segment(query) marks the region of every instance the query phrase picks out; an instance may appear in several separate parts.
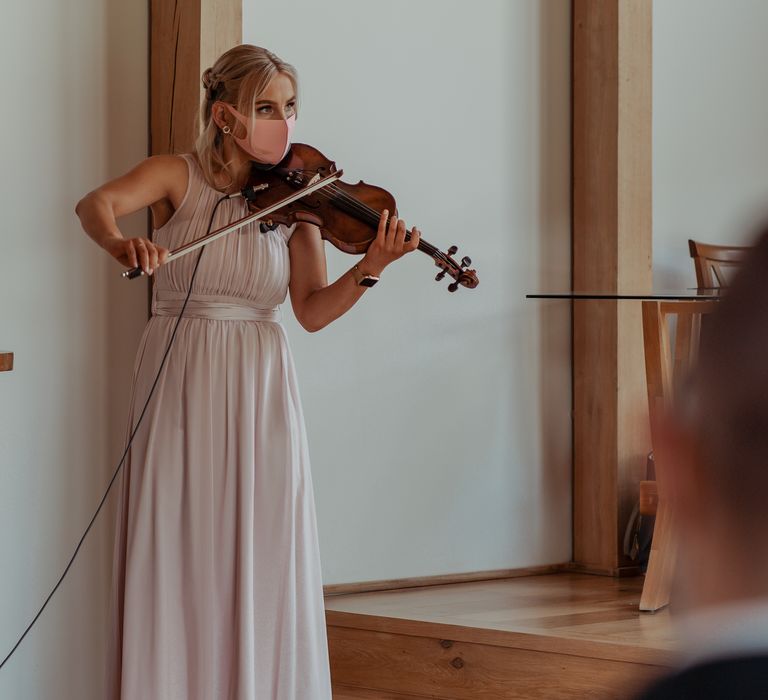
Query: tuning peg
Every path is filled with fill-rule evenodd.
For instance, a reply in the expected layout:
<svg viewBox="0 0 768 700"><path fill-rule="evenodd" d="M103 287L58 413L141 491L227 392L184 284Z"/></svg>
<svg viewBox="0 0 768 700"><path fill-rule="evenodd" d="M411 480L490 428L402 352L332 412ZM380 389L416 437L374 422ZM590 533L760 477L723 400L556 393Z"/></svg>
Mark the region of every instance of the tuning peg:
<svg viewBox="0 0 768 700"><path fill-rule="evenodd" d="M435 278L436 281L441 281L445 275L446 274L446 270L445 269L443 270L437 274Z"/></svg>
<svg viewBox="0 0 768 700"><path fill-rule="evenodd" d="M447 288L449 292L454 292L458 289L459 285L458 281L454 281L453 283L449 284Z"/></svg>
<svg viewBox="0 0 768 700"><path fill-rule="evenodd" d="M458 248L456 245L452 245L447 251L448 255L453 255L457 252Z"/></svg>
<svg viewBox="0 0 768 700"><path fill-rule="evenodd" d="M464 256L461 261L461 267L467 267L471 264L472 260L468 256Z"/></svg>

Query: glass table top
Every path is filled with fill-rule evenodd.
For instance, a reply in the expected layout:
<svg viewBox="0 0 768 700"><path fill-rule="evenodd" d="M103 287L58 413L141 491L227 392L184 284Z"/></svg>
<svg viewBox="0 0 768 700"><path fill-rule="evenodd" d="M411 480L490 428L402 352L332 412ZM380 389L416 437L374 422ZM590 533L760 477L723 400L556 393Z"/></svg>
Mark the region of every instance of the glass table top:
<svg viewBox="0 0 768 700"><path fill-rule="evenodd" d="M577 300L654 300L658 301L675 300L717 300L721 298L722 288L692 288L681 290L654 290L648 293L642 293L597 291L581 292L567 291L531 293L526 295L525 299L554 299Z"/></svg>

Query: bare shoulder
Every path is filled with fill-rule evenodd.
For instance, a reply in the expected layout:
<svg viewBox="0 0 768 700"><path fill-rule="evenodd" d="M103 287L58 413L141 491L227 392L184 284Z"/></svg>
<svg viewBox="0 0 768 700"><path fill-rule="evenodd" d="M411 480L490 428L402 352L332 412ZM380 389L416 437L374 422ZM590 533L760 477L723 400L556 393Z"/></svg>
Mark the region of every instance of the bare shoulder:
<svg viewBox="0 0 768 700"><path fill-rule="evenodd" d="M108 202L116 218L130 214L146 207L151 207L156 220L169 218L168 212L173 212L179 207L185 196L189 181L189 169L184 157L172 155L160 155L147 157L134 166L127 172L101 185L84 196L78 203L76 208L82 206L84 202L95 199Z"/></svg>
<svg viewBox="0 0 768 700"><path fill-rule="evenodd" d="M132 212L143 206L148 206L152 212L154 228L159 228L167 222L183 201L187 190L190 173L184 157L176 155L155 155L144 159L122 177L108 183L106 187L112 189L113 207L116 215Z"/></svg>
<svg viewBox="0 0 768 700"><path fill-rule="evenodd" d="M177 155L153 155L139 163L133 171L137 177L154 184L154 191L163 193L163 199L167 199L175 211L181 203L188 187L189 169L184 157Z"/></svg>

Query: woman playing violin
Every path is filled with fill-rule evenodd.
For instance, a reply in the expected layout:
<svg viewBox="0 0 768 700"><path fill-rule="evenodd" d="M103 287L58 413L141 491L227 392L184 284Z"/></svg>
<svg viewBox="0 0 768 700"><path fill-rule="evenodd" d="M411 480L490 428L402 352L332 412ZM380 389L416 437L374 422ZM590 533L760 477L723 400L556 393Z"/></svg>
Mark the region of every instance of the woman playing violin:
<svg viewBox="0 0 768 700"><path fill-rule="evenodd" d="M266 700L331 699L321 570L308 446L296 373L279 309L289 292L296 320L309 332L319 331L349 310L388 265L419 246L420 233L395 217L382 212L376 236L356 266L329 285L321 230L307 222L263 228L257 221L207 246L199 259L193 254L163 265L169 251L249 213L243 198L221 199L244 188L254 163L264 168L278 163L288 151L297 111L297 77L294 68L263 48L243 44L226 52L204 74L200 132L191 154L149 157L126 174L88 193L75 207L85 232L119 262L155 275L151 316L142 335L134 369L129 424L134 426L178 321L175 341L139 431L135 436L121 478L114 552L108 680L109 700L141 698ZM144 207L152 209L153 238L124 238L115 220Z"/></svg>

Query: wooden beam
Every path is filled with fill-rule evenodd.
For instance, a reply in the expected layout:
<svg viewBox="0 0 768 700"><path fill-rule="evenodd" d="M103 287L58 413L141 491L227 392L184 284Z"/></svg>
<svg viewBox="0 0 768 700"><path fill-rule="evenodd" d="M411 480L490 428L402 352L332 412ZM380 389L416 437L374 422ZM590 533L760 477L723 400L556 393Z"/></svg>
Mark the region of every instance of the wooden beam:
<svg viewBox="0 0 768 700"><path fill-rule="evenodd" d="M652 72L652 0L573 0L573 290L648 293L652 285L651 250L652 235L651 106ZM639 302L583 301L574 303L573 319L574 423L574 567L584 570L615 575L631 570L631 563L622 555L622 535L638 493L650 445L644 377L641 310Z"/></svg>
<svg viewBox="0 0 768 700"><path fill-rule="evenodd" d="M0 351L0 371L9 371L13 369L13 353L5 351Z"/></svg>
<svg viewBox="0 0 768 700"><path fill-rule="evenodd" d="M242 0L150 0L150 154L157 154L190 152L197 133L197 121L202 93L201 74L226 50L242 42Z"/></svg>

